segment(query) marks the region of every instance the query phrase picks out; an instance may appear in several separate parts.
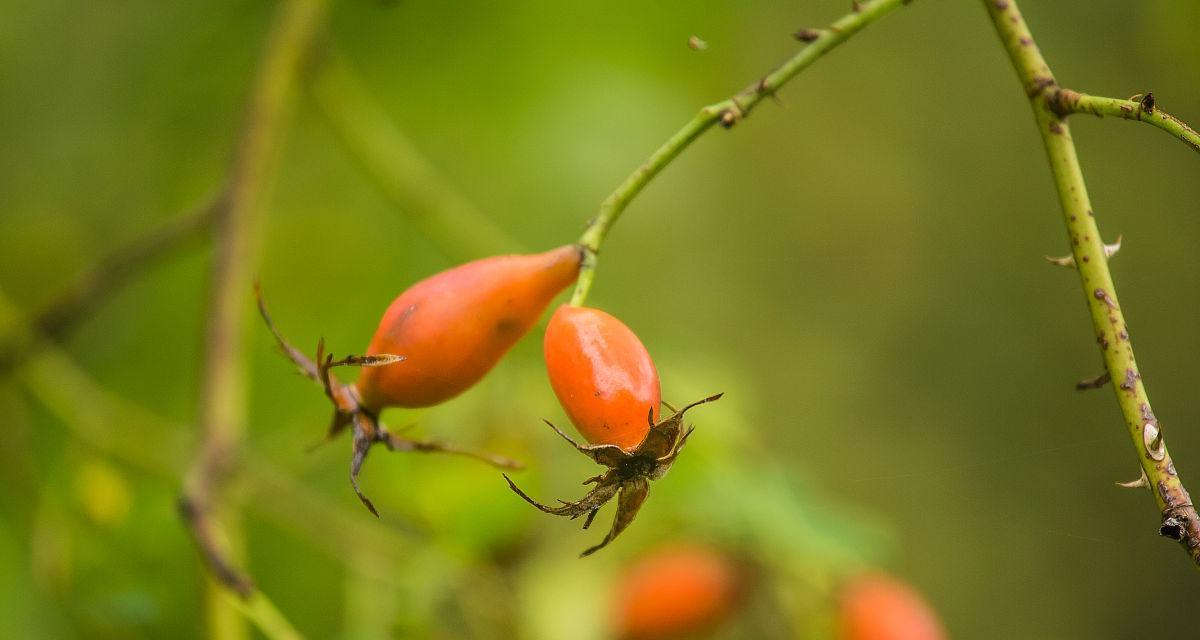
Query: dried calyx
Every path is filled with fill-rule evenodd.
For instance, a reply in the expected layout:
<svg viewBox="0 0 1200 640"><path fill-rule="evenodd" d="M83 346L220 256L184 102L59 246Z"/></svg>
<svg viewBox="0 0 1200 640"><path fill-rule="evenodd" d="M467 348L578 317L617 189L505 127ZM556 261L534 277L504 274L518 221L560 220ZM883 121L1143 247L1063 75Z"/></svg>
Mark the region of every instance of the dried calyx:
<svg viewBox="0 0 1200 640"><path fill-rule="evenodd" d="M284 355L296 365L300 373L321 385L335 409L325 437L316 446L331 441L348 428L352 431L352 454L349 478L354 492L372 514L379 515L371 500L364 495L358 484L358 477L366 457L373 445L382 444L392 451L438 452L468 456L505 469L521 469L524 465L509 458L477 450L462 448L435 440L421 440L405 437L392 432L381 423L376 413L362 406L356 386L341 383L331 373L331 369L342 366L372 367L402 366L406 356L390 354L354 355L335 360L333 355L326 353L323 338L318 344L315 362L293 346L279 332L267 310L261 290L256 284L255 292L260 313Z"/></svg>
<svg viewBox="0 0 1200 640"><path fill-rule="evenodd" d="M546 422L554 431L576 449L597 463L608 468L606 472L588 479L583 483L596 485L581 499L574 502L560 501L562 506L547 506L534 500L524 492L505 474L510 488L525 500L543 512L575 519L586 514L583 529L589 528L599 509L616 495L618 502L617 511L609 531L600 543L585 550L581 555L588 556L609 544L632 522L648 494L650 481L662 478L673 464L695 427L684 428L683 417L688 410L698 405L718 400L724 394L717 394L686 405L678 410L663 402L674 414L656 424L653 419L653 408L648 413L649 431L641 443L630 451L611 444L581 445L547 420Z"/></svg>

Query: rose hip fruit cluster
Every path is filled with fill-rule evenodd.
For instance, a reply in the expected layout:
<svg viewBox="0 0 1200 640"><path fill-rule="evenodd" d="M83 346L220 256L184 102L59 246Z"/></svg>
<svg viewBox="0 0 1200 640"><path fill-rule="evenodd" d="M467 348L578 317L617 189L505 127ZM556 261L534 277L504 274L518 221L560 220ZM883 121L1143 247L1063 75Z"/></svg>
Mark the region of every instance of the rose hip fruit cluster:
<svg viewBox="0 0 1200 640"><path fill-rule="evenodd" d="M351 485L367 509L379 514L358 486L358 475L371 446L379 442L393 450L455 453L472 456L505 468L520 468L519 463L503 457L431 441L414 440L391 433L379 420L380 411L390 407L416 408L433 406L455 397L482 379L515 343L531 329L552 300L577 279L585 253L579 245L567 245L541 254L491 257L452 268L418 282L399 295L386 310L365 355L334 359L319 343L315 362L290 345L274 326L259 292L259 310L284 353L310 378L321 384L335 408L327 440L349 428L352 433ZM550 424L565 440L608 470L586 481L596 486L580 500L551 508L533 501L509 480L512 490L544 512L573 518L586 514L586 529L601 506L617 496L618 510L611 529L600 544L585 551L585 556L610 543L633 519L648 493L649 482L664 476L692 431L683 427L683 415L689 408L721 397L714 395L676 410L661 400L658 374L646 348L629 328L612 316L597 309L564 305L553 314L545 335L545 356L550 382L567 415L591 446L581 445ZM338 366L356 366L365 369L354 384L342 384L330 372ZM660 406L665 406L673 413L660 421Z"/></svg>

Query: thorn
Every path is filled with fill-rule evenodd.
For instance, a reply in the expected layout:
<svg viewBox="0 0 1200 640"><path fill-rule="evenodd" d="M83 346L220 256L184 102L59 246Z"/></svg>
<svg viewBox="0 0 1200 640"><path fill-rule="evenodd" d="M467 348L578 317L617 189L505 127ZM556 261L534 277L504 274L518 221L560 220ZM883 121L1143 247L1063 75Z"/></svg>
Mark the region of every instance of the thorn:
<svg viewBox="0 0 1200 640"><path fill-rule="evenodd" d="M708 46L707 42L695 35L691 35L687 41L687 46L694 51L701 51L706 50Z"/></svg>
<svg viewBox="0 0 1200 640"><path fill-rule="evenodd" d="M1148 92L1138 101L1144 113L1153 114L1155 110L1155 100L1152 92Z"/></svg>
<svg viewBox="0 0 1200 640"><path fill-rule="evenodd" d="M1075 267L1075 261L1073 255L1067 255L1060 257L1044 256L1044 259L1051 264L1062 267L1073 268Z"/></svg>
<svg viewBox="0 0 1200 640"><path fill-rule="evenodd" d="M1097 389L1101 388L1111 380L1110 374L1106 371L1092 378L1086 378L1078 381L1074 387L1078 390L1084 390Z"/></svg>
<svg viewBox="0 0 1200 640"><path fill-rule="evenodd" d="M1123 236L1119 234L1115 242L1111 244L1104 244L1104 253L1106 258L1110 258L1118 253L1121 248Z"/></svg>
<svg viewBox="0 0 1200 640"><path fill-rule="evenodd" d="M1126 488L1149 488L1149 482L1144 470L1141 471L1140 477L1132 481L1126 482L1115 482L1115 485Z"/></svg>
<svg viewBox="0 0 1200 640"><path fill-rule="evenodd" d="M862 11L863 7L863 3L859 0L852 0L852 9L854 13L858 13Z"/></svg>
<svg viewBox="0 0 1200 640"><path fill-rule="evenodd" d="M822 34L821 30L810 28L803 28L793 33L793 37L800 42L809 43L816 41Z"/></svg>
<svg viewBox="0 0 1200 640"><path fill-rule="evenodd" d="M1073 268L1077 265L1073 256L1069 254L1061 257L1044 256L1046 261L1057 266L1064 267ZM1123 235L1118 235L1116 242L1109 244L1103 244L1103 250L1106 258L1110 258L1118 253L1122 245Z"/></svg>

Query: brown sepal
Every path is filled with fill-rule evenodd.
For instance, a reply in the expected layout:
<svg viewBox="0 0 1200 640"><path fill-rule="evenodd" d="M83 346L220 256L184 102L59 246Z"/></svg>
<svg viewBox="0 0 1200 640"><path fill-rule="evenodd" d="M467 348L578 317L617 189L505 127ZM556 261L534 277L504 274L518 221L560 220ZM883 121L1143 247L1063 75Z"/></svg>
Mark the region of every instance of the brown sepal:
<svg viewBox="0 0 1200 640"><path fill-rule="evenodd" d="M378 517L378 512L370 499L365 496L358 483L359 473L372 446L382 442L390 451L427 452L446 453L474 458L504 469L520 469L524 466L519 462L506 457L437 441L412 439L393 433L380 423L377 416L360 405L358 394L353 386L341 383L330 372L332 368L346 366L369 367L390 366L404 361L406 356L389 354L353 355L338 359L326 351L324 340L319 340L315 360L310 359L286 340L277 328L268 312L260 286L255 282L255 294L259 312L281 351L307 377L321 385L326 395L334 405L334 413L324 438L308 448L313 449L334 439L350 426L352 433L352 453L349 476L351 487L367 509Z"/></svg>
<svg viewBox="0 0 1200 640"><path fill-rule="evenodd" d="M588 556L606 546L631 524L648 494L650 481L662 478L670 469L694 429L690 427L684 430L683 419L686 412L695 406L719 399L724 394L716 394L687 405L678 410L663 402L673 412L671 416L654 424L652 409L647 417L651 424L648 434L639 445L630 452L614 445L581 445L550 422L545 421L555 432L577 450L608 469L605 473L584 480L583 484L595 485L582 499L574 502L560 501L561 506L550 506L537 502L522 490L505 474L510 489L531 505L546 513L575 519L586 514L584 529L589 527L599 509L615 496L618 504L612 526L601 543L584 551L581 556Z"/></svg>

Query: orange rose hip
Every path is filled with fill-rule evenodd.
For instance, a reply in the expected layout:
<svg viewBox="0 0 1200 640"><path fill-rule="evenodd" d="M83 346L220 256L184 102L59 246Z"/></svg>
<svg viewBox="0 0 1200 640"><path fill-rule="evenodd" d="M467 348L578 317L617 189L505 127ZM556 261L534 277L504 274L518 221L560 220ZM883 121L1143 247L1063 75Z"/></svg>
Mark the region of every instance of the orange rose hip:
<svg viewBox="0 0 1200 640"><path fill-rule="evenodd" d="M736 566L724 555L715 549L698 544L678 544L655 551L632 565L616 585L614 611L618 636L623 640L638 640L687 637L714 628L732 613L737 603L737 594L740 580Z"/></svg>
<svg viewBox="0 0 1200 640"><path fill-rule="evenodd" d="M555 311L545 333L544 352L547 369L552 388L571 421L588 442L596 445L607 444L631 451L645 439L651 425L658 422L661 399L659 376L648 351L634 333L618 319L598 309L563 305Z"/></svg>
<svg viewBox="0 0 1200 640"><path fill-rule="evenodd" d="M839 616L839 640L945 640L946 636L938 617L920 595L911 587L898 579L882 574L868 574L854 579L844 590L841 597Z"/></svg>
<svg viewBox="0 0 1200 640"><path fill-rule="evenodd" d="M584 482L594 486L581 500L549 506L534 500L505 475L511 489L523 499L543 512L574 519L585 515L583 529L587 529L602 506L615 497L618 504L611 528L600 543L583 551L585 557L606 546L630 525L648 496L650 482L664 477L678 456L693 429L683 424L684 414L693 407L720 399L720 393L676 409L661 401L659 377L646 348L629 328L612 316L598 309L565 305L556 310L549 323L544 340L545 359L552 388L573 423L592 445L581 445L548 421L548 425L571 446L608 470ZM673 412L669 417L659 420L660 403Z"/></svg>

